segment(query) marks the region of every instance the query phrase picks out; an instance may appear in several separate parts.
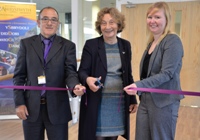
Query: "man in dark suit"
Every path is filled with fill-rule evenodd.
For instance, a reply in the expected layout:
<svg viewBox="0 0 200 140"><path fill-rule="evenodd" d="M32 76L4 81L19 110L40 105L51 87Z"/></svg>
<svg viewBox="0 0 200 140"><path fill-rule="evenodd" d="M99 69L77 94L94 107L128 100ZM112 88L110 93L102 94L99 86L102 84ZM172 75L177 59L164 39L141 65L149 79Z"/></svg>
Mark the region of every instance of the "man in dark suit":
<svg viewBox="0 0 200 140"><path fill-rule="evenodd" d="M45 7L39 13L37 22L41 33L32 37L21 40L19 52L13 79L14 85L40 86L53 87L66 88L66 86L70 89L74 89L71 92L72 96L81 95L84 93L85 87L81 86L78 79L77 72L77 68L75 48L75 44L68 40L56 35L57 30L59 25L59 17L58 13L54 8L50 7ZM70 110L69 100L68 96L67 91L53 91L48 90L44 91L34 90L14 90L14 99L16 107L16 113L19 118L23 120L23 127L25 140L44 140L44 131L46 128L48 139L53 140L64 140L68 139L68 123L72 118Z"/></svg>

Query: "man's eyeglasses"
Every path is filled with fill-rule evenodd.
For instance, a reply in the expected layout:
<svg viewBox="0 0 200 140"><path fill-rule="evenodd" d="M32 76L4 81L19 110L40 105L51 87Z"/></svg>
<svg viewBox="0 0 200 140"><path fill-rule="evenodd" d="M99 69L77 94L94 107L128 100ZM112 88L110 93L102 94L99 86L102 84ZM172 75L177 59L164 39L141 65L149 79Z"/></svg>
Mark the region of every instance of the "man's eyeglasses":
<svg viewBox="0 0 200 140"><path fill-rule="evenodd" d="M48 23L50 20L52 24L56 24L58 21L58 19L54 18L50 19L45 17L39 20L42 20L43 23Z"/></svg>

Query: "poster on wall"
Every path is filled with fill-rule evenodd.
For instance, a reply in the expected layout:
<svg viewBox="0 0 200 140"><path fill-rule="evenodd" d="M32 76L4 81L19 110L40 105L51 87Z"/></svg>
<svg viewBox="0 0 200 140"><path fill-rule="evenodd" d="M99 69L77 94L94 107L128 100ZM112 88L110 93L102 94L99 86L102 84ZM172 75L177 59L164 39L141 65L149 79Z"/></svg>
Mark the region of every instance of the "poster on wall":
<svg viewBox="0 0 200 140"><path fill-rule="evenodd" d="M17 55L17 53L19 49L20 40L27 37L37 34L36 13L36 4L34 3L26 3L12 2L0 1L0 86L9 85L13 85L12 80L12 78L15 66ZM15 110L13 98L13 90L11 89L6 89L0 88L0 115L13 115L15 114Z"/></svg>

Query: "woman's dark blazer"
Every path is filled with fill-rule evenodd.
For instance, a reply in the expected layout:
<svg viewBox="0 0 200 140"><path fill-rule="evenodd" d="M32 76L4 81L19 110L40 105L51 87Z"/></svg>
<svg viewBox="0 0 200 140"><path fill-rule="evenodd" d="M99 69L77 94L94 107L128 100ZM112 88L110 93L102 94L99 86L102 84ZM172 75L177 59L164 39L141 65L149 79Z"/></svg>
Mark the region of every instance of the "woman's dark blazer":
<svg viewBox="0 0 200 140"><path fill-rule="evenodd" d="M91 91L86 83L86 79L88 76L97 77L102 77L101 82L104 83L107 73L107 63L106 54L103 37L102 36L100 37L89 40L87 40L83 49L83 53L82 55L81 62L78 73L81 82L85 87L86 85L86 93L82 96L80 110L79 133L78 139L81 140L95 140L96 138L96 129L98 114L98 108L101 98L102 93L102 89L101 89L96 92L95 93ZM126 86L132 83L133 83L132 73L131 66L131 47L130 42L127 41L123 39L117 37L119 49L121 60L122 66L121 70L122 74L123 86ZM129 105L132 104L137 104L136 98L135 96L131 96L125 93L124 92L125 97L125 101L126 129L124 137L128 140L129 140Z"/></svg>

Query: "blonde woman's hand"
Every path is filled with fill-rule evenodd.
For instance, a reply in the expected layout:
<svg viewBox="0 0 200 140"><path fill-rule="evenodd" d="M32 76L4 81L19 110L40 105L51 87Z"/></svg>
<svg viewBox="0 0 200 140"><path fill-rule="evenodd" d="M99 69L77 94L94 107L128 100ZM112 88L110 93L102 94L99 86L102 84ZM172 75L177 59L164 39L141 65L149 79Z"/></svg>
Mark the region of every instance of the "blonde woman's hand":
<svg viewBox="0 0 200 140"><path fill-rule="evenodd" d="M137 92L138 91L133 89L138 87L136 85L134 82L133 84L129 84L131 85L125 87L124 90L127 94L132 95L136 95Z"/></svg>

